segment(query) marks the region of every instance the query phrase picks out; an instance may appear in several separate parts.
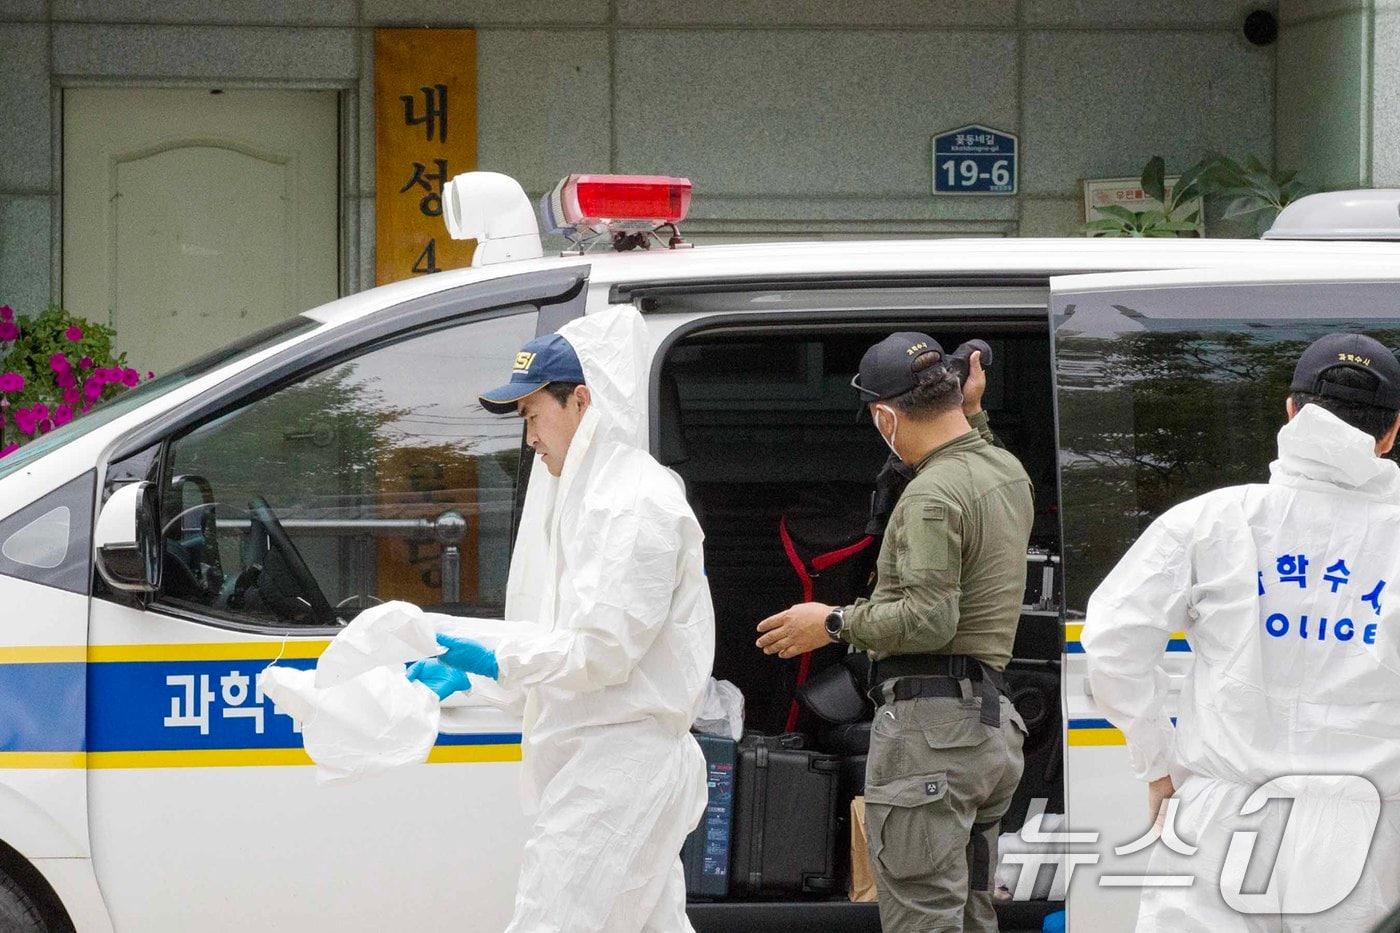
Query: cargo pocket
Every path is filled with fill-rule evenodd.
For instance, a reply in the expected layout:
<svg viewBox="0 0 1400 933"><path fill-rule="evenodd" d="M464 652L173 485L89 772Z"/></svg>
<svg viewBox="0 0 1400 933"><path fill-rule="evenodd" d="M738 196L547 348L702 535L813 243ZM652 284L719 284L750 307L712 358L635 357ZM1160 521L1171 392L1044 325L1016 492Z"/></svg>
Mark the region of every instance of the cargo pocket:
<svg viewBox="0 0 1400 933"><path fill-rule="evenodd" d="M946 749L972 747L982 744L988 739L992 731L981 720L981 699L965 701L936 698L914 700L908 719L918 724L929 747L935 749Z"/></svg>
<svg viewBox="0 0 1400 933"><path fill-rule="evenodd" d="M865 800L871 858L885 876L897 880L925 877L936 871L942 858L932 848L930 830L940 813L934 809L943 807L947 791L946 771L896 779L880 784L866 784ZM956 854L961 858L964 854L960 848Z"/></svg>

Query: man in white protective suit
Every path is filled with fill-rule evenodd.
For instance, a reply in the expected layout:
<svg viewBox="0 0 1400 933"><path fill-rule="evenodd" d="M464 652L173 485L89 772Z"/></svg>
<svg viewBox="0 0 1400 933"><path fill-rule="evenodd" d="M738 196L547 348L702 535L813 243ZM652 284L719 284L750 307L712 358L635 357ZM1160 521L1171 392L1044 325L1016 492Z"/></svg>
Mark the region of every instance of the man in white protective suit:
<svg viewBox="0 0 1400 933"><path fill-rule="evenodd" d="M644 405L648 369L646 328L637 310L625 307L575 319L554 335L533 339L517 354L510 382L479 400L492 413L522 415L535 457L509 577L505 618L521 626L490 649L472 640L438 635L447 652L414 666L409 673L444 696L468 686L466 674L494 678L506 694L525 694L523 774L527 810L536 814L524 850L510 933L609 933L689 931L680 849L703 813L707 798L706 768L699 746L689 732L713 666L714 616L703 564L702 533L678 479L647 453Z"/></svg>
<svg viewBox="0 0 1400 933"><path fill-rule="evenodd" d="M1331 334L1314 342L1297 361L1269 484L1224 488L1175 506L1152 523L1090 598L1082 636L1093 698L1104 715L1125 734L1133 772L1148 784L1149 815L1163 835L1152 847L1147 875L1189 877L1190 887L1144 886L1138 931L1368 930L1400 902L1400 497L1400 466L1386 458L1400 426L1400 361L1378 341L1357 334ZM1167 676L1159 666L1167 640L1183 630L1193 652L1174 728L1167 707Z"/></svg>

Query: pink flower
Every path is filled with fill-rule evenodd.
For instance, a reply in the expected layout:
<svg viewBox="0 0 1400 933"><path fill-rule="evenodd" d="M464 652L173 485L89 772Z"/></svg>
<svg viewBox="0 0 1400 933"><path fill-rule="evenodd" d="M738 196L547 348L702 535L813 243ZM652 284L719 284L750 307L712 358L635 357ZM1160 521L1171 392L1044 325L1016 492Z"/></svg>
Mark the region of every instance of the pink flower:
<svg viewBox="0 0 1400 933"><path fill-rule="evenodd" d="M0 392L9 393L16 393L22 391L25 386L25 380L23 376L18 373L12 372L7 372L0 376Z"/></svg>
<svg viewBox="0 0 1400 933"><path fill-rule="evenodd" d="M75 386L65 387L63 394L63 399L66 404L70 406L76 406L82 401L82 392Z"/></svg>
<svg viewBox="0 0 1400 933"><path fill-rule="evenodd" d="M140 381L140 375L138 371L134 369L128 368L123 371L121 380L123 384L129 388L137 386Z"/></svg>
<svg viewBox="0 0 1400 933"><path fill-rule="evenodd" d="M76 385L76 377L70 369L57 374L55 381L56 386L61 389L70 389Z"/></svg>
<svg viewBox="0 0 1400 933"><path fill-rule="evenodd" d="M0 306L0 321L12 321L14 318L14 313L11 307L7 305Z"/></svg>
<svg viewBox="0 0 1400 933"><path fill-rule="evenodd" d="M14 416L14 420L17 428L22 432L29 435L33 435L36 429L38 420L31 409L24 408L15 409Z"/></svg>
<svg viewBox="0 0 1400 933"><path fill-rule="evenodd" d="M146 380L153 380L155 377L155 373L152 371L148 371L146 375Z"/></svg>
<svg viewBox="0 0 1400 933"><path fill-rule="evenodd" d="M19 449L19 444L10 444L0 449L0 458L7 456Z"/></svg>
<svg viewBox="0 0 1400 933"><path fill-rule="evenodd" d="M85 356L79 360L79 367L84 371L88 371L92 369L94 365L94 362L91 357Z"/></svg>
<svg viewBox="0 0 1400 933"><path fill-rule="evenodd" d="M48 418L44 418L37 426L40 434L46 434L53 430L54 426L54 422Z"/></svg>
<svg viewBox="0 0 1400 933"><path fill-rule="evenodd" d="M49 360L49 364L52 370L56 373L63 373L70 370L71 364L65 355L61 353L54 353Z"/></svg>
<svg viewBox="0 0 1400 933"><path fill-rule="evenodd" d="M69 406L58 406L53 413L53 422L55 426L62 426L72 421L74 417L74 412Z"/></svg>
<svg viewBox="0 0 1400 933"><path fill-rule="evenodd" d="M91 402L96 402L102 394L103 390L103 384L95 378L88 381L83 388L83 396L86 401Z"/></svg>
<svg viewBox="0 0 1400 933"><path fill-rule="evenodd" d="M11 321L0 321L0 342L15 341L19 335L19 328Z"/></svg>
<svg viewBox="0 0 1400 933"><path fill-rule="evenodd" d="M78 326L70 326L65 331L65 338L71 342L77 342L83 340L83 332Z"/></svg>
<svg viewBox="0 0 1400 933"><path fill-rule="evenodd" d="M42 403L37 403L30 409L36 418L41 419L49 418L50 412L48 407Z"/></svg>

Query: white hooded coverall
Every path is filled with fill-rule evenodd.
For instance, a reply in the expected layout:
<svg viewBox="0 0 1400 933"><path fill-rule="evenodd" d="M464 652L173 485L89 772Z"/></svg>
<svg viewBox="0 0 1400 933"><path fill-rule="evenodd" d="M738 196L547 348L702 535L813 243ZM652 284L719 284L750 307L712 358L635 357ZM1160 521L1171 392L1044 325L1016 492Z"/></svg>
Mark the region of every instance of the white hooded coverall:
<svg viewBox="0 0 1400 933"><path fill-rule="evenodd" d="M519 621L519 632L495 640L500 686L506 695L524 693L523 770L526 809L536 814L524 850L511 933L689 931L679 850L704 811L707 798L706 768L700 748L689 732L713 668L714 616L703 564L702 533L677 478L647 453L644 407L649 343L641 315L630 307L577 318L559 331L577 352L592 398L556 480L537 458L532 471L509 575L505 618Z"/></svg>
<svg viewBox="0 0 1400 933"><path fill-rule="evenodd" d="M1400 541L1400 466L1374 455L1374 439L1316 405L1308 405L1280 431L1270 484L1225 488L1177 505L1153 522L1091 596L1082 635L1093 698L1104 715L1125 734L1133 772L1144 781L1171 774L1177 789L1176 835L1201 851L1190 857L1176 854L1161 841L1153 846L1149 875L1193 875L1191 887L1144 887L1137 930L1367 930L1400 901ZM1183 685L1175 728L1166 709L1167 677L1159 665L1168 638L1183 630L1194 657ZM1241 815L1254 790L1274 778L1286 802ZM1259 832L1252 858L1226 860L1236 829Z"/></svg>

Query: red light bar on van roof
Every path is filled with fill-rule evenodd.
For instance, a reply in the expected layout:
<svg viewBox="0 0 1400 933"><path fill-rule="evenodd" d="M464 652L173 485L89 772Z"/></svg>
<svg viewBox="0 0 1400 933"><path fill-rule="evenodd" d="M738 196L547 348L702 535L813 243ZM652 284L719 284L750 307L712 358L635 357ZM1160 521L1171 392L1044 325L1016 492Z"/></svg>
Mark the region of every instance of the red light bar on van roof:
<svg viewBox="0 0 1400 933"><path fill-rule="evenodd" d="M541 215L550 232L604 233L647 233L663 226L676 224L685 218L690 204L692 189L690 179L665 176L630 175L570 175L564 179L541 201Z"/></svg>

